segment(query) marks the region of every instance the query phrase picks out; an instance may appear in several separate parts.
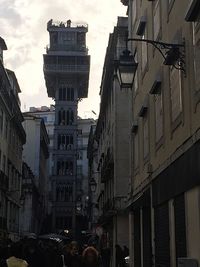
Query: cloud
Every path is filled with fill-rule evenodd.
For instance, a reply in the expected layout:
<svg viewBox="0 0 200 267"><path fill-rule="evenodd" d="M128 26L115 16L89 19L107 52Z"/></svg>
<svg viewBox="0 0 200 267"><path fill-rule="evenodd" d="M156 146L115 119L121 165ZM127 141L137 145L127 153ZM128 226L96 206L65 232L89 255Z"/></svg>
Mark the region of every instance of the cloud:
<svg viewBox="0 0 200 267"><path fill-rule="evenodd" d="M43 61L42 54L45 53L45 47L49 42L49 37L46 28L46 24L49 19L61 20L66 21L70 18L73 21L87 22L89 26L89 31L87 35L87 44L91 58L89 98L81 102L80 107L80 112L84 112L84 109L89 110L93 109L98 112L99 106L99 90L101 79L103 64L109 35L117 21L117 16L121 15L125 15L126 11L125 7L120 2L120 0L75 0L22 0L2 0L0 12L0 34L6 42L9 49L4 55L6 67L10 68L15 71L22 91L21 97L22 103L26 103L26 106L41 105L48 105L52 100L47 97L43 73Z"/></svg>

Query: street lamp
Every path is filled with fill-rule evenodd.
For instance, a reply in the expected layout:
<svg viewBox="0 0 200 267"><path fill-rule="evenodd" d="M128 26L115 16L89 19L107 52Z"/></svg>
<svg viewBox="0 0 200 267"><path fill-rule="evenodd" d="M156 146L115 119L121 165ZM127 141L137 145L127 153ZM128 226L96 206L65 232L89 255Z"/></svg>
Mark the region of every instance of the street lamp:
<svg viewBox="0 0 200 267"><path fill-rule="evenodd" d="M183 72L186 77L185 62L185 43L179 44L166 43L152 40L145 39L129 38L126 41L126 48L123 52L123 53L120 57L120 59L115 62L115 64L117 75L120 85L121 88L132 88L136 71L137 71L138 64L135 60L133 55L131 55L131 53L127 48L127 43L130 41L143 42L148 43L154 46L160 53L164 59L164 60L163 64L172 66L177 69Z"/></svg>
<svg viewBox="0 0 200 267"><path fill-rule="evenodd" d="M119 60L117 61L116 62L116 67L117 75L120 85L121 88L132 88L136 71L138 66L138 65L137 61L136 63L134 57L128 49L127 48L123 51L123 55L121 55Z"/></svg>
<svg viewBox="0 0 200 267"><path fill-rule="evenodd" d="M90 189L93 194L96 190L97 184L94 178L92 178L89 183Z"/></svg>

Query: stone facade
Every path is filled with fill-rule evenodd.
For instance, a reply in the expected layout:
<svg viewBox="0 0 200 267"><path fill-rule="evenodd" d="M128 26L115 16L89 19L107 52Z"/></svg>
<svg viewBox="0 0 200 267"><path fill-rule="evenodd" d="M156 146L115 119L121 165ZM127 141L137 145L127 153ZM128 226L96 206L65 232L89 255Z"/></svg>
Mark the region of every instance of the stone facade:
<svg viewBox="0 0 200 267"><path fill-rule="evenodd" d="M132 126L132 136L130 142L132 148L131 179L129 193L128 207L130 211L129 217L130 231L129 237L130 245L131 266L176 266L180 258L191 258L190 263L194 260L200 263L199 243L200 227L200 217L199 200L200 188L199 151L200 125L199 116L200 110L199 99L199 72L200 68L199 59L200 27L199 22L200 10L199 1L176 0L162 1L144 1L136 0L128 1L122 0L123 4L128 6L129 38L139 38L185 45L185 47L180 49L185 61L185 72L177 69L172 66L165 66L160 52L151 45L141 41L129 42L129 50L136 51L135 60L139 63L132 90L133 109L129 116Z"/></svg>
<svg viewBox="0 0 200 267"><path fill-rule="evenodd" d="M131 92L128 90L121 90L115 74L115 60L118 60L121 53L125 47L124 41L127 30L127 18L119 16L117 25L114 29L113 33L109 35L109 40L104 65L100 93L101 99L100 112L95 131L95 139L98 143L97 154L98 165L97 170L93 171L98 173L97 195L99 211L99 216L98 225L104 228L103 229L101 244L102 248L110 247L111 251L111 266L116 266L115 249L115 245L118 244L123 247L123 245L128 245L128 214L125 210L127 193L128 193L129 172L129 139L130 135L129 130L129 119L128 114L130 113L131 103ZM127 228L127 231L122 230Z"/></svg>
<svg viewBox="0 0 200 267"><path fill-rule="evenodd" d="M27 184L27 189L24 182L28 179L26 174L23 178L23 187L24 206L22 210L22 217L29 219L28 215L31 211L31 218L36 212L39 217L35 220L39 222L34 227L30 225L30 227L34 230L36 234L43 232L43 225L45 222L47 216L48 206L48 160L49 154L48 150L49 140L48 136L43 119L34 116L28 113L24 113L24 119L23 126L27 137L23 152L23 161L27 164L31 171L34 177L30 177L32 186L34 190L30 191ZM29 198L34 201L35 195L34 189L37 190L38 195L37 202L32 202L32 209L30 212L30 205L28 205ZM25 219L22 223L28 224ZM27 228L22 226L22 230Z"/></svg>
<svg viewBox="0 0 200 267"><path fill-rule="evenodd" d="M23 117L20 110L20 101L18 95L21 91L14 72L5 68L3 64L3 50L7 49L4 39L0 38L0 176L1 180L0 185L0 232L1 238L10 238L13 240L18 240L20 235L19 220L21 190L22 168L22 148L26 138L25 132L22 126Z"/></svg>

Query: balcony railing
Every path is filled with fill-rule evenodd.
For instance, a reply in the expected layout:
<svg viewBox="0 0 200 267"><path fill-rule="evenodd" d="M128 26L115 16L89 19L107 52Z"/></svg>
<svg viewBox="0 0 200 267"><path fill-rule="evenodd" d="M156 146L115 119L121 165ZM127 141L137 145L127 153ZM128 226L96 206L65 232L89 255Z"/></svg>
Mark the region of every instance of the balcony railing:
<svg viewBox="0 0 200 267"><path fill-rule="evenodd" d="M58 45L53 45L49 46L49 45L46 46L46 50L47 54L51 51L64 51L69 52L73 51L78 52L88 52L88 48L86 46L76 45L68 45L64 44L66 45L56 44Z"/></svg>
<svg viewBox="0 0 200 267"><path fill-rule="evenodd" d="M44 71L49 72L47 71L52 72L56 72L54 71L61 72L71 72L69 73L78 72L84 72L88 73L89 71L89 65L70 65L54 64L44 64Z"/></svg>
<svg viewBox="0 0 200 267"><path fill-rule="evenodd" d="M66 21L60 21L50 20L47 25L47 28L54 27L64 27L62 28L68 27L68 21L64 22ZM84 23L85 22L81 23L77 23L73 22L70 21L70 27L75 28L86 28L86 29L88 28L88 24Z"/></svg>
<svg viewBox="0 0 200 267"><path fill-rule="evenodd" d="M124 211L126 207L126 196L118 196L120 197L111 198L113 199L108 199L105 203L103 207L103 214L116 214L117 212Z"/></svg>

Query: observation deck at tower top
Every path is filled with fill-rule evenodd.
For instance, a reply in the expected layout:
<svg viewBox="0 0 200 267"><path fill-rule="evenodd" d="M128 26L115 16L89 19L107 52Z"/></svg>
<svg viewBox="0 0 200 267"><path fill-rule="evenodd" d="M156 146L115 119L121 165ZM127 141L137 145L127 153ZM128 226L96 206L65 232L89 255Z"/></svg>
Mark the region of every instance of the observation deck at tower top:
<svg viewBox="0 0 200 267"><path fill-rule="evenodd" d="M86 34L88 30L88 25L85 23L72 23L70 19L65 22L59 22L51 20L47 22L47 31L49 32L50 42L46 49L46 54L43 55L44 63L43 67L48 96L55 98L55 93L59 85L59 79L63 84L63 80L68 81L71 83L75 83L78 90L78 97L83 98L87 97L88 91L89 76L90 66L90 57L88 54L88 49L86 45Z"/></svg>
<svg viewBox="0 0 200 267"><path fill-rule="evenodd" d="M65 30L69 31L71 30L76 31L74 30L85 32L89 31L88 30L88 24L86 23L75 23L73 22L72 24L71 20L67 20L66 22L62 21L55 21L51 19L51 20L48 21L47 25L47 29L48 31L55 30L63 30L61 31Z"/></svg>

